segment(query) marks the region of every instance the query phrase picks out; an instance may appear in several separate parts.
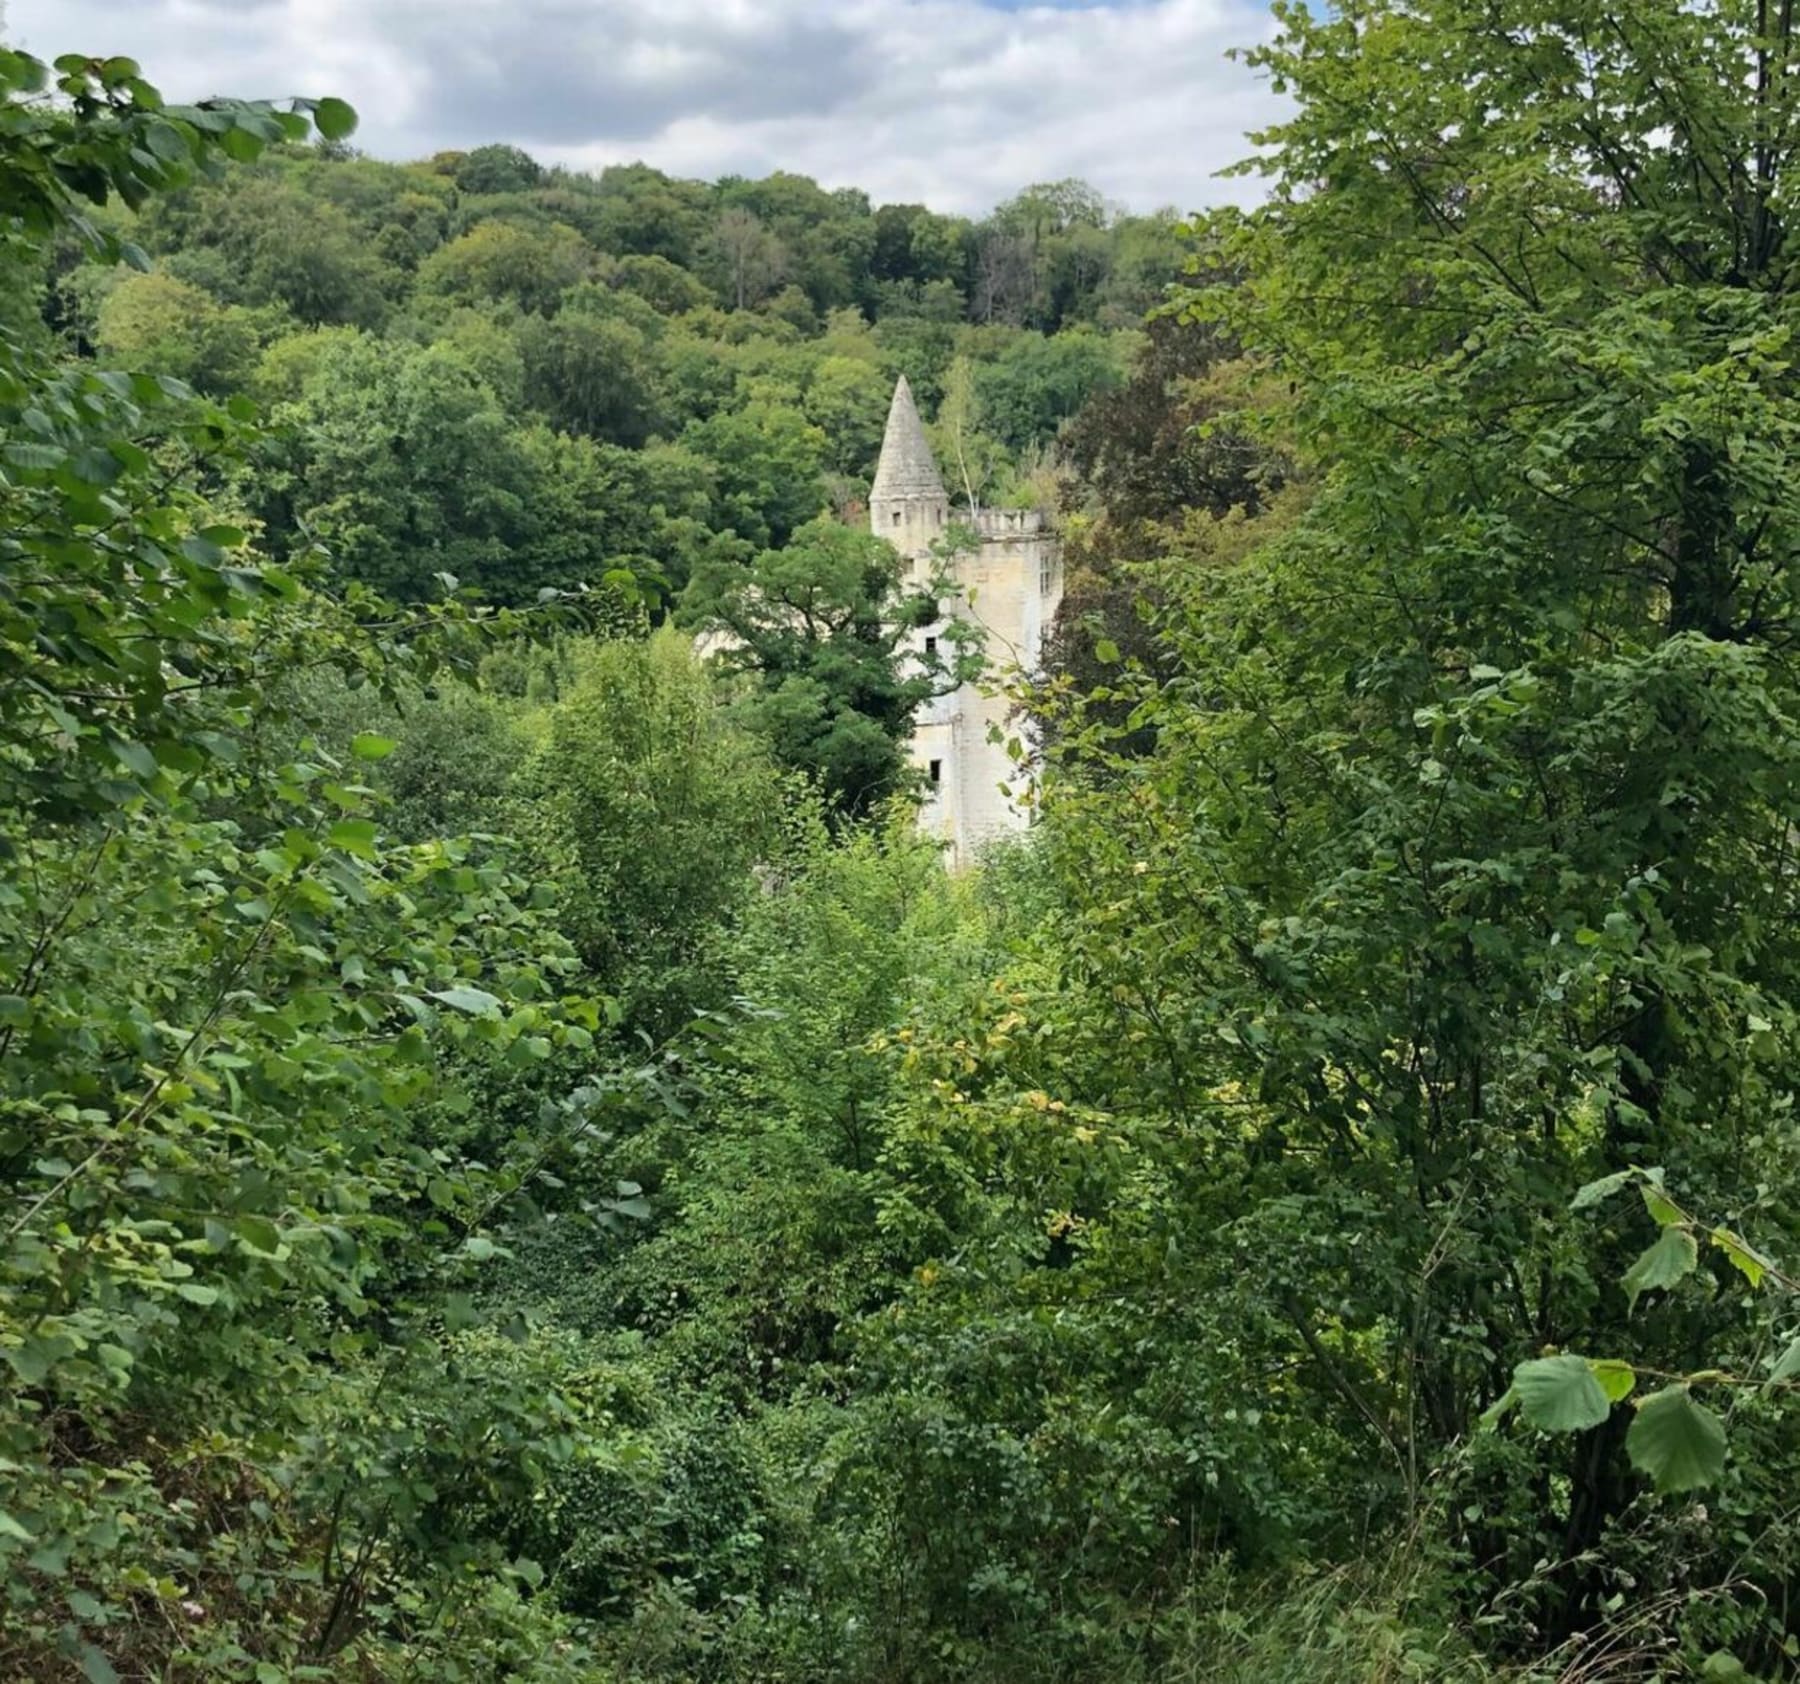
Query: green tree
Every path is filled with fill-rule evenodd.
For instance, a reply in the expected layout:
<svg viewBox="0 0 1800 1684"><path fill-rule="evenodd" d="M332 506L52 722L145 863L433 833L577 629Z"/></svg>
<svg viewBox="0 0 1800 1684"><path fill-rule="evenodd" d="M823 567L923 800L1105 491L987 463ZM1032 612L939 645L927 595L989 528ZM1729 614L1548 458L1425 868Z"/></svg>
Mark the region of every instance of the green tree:
<svg viewBox="0 0 1800 1684"><path fill-rule="evenodd" d="M1782 1057L1800 986L1785 860L1800 773L1792 659L1795 411L1787 354L1788 278L1772 246L1791 169L1785 23L1752 10L1519 5L1497 13L1449 3L1284 14L1282 35L1256 56L1296 102L1268 139L1269 204L1214 226L1224 270L1244 278L1199 299L1294 398L1285 429L1329 474L1304 518L1234 574L1183 581L1164 630L1195 692L1170 684L1136 717L1163 728L1155 757L1121 774L1131 794L1073 789L1052 826L1083 912L1077 944L1119 1037L1141 1036L1159 1108L1236 1137L1227 1245L1177 1288L1306 1377L1308 1423L1278 1430L1284 1462L1333 1415L1365 1444L1368 1499L1423 1516L1426 1480L1447 1479L1444 1542L1483 1566L1471 1595L1513 1586L1521 1644L1604 1629L1612 1572L1633 1572L1635 1607L1679 1583L1728 1587L1750 1536L1766 1583L1791 1573L1797 1540L1777 1515L1795 1474L1780 1392L1741 1392L1742 1449L1700 1535L1642 1489L1628 1408L1607 1413L1528 1406L1525 1440L1452 1450L1545 1349L1626 1357L1676 1376L1677 1399L1636 1411L1687 1441L1690 1467L1721 1471L1707 1372L1756 1375L1780 1330L1720 1244L1704 1282L1685 1268L1687 1218L1564 1215L1578 1187L1634 1164L1668 1166L1688 1208L1729 1212L1785 1256L1796 1240L1791 1073ZM1779 1647L1723 1587L1704 1611L1677 1591L1657 1618L1698 1656L1738 1633L1745 1667L1775 1666ZM1106 932L1155 927L1170 939L1105 959ZM1531 1432L1592 1422L1576 1449Z"/></svg>
<svg viewBox="0 0 1800 1684"><path fill-rule="evenodd" d="M593 648L573 690L551 711L543 749L525 775L524 792L538 813L536 845L546 867L563 884L564 924L588 967L621 999L628 1024L663 1034L681 1026L696 1008L723 1004L717 946L754 887L752 867L772 857L779 841L780 790L772 765L719 708L710 681L685 637L666 629L646 642L618 641Z"/></svg>
<svg viewBox="0 0 1800 1684"><path fill-rule="evenodd" d="M495 144L478 147L458 158L452 176L461 191L468 194L485 195L522 191L537 187L543 178L543 168L523 150L510 145Z"/></svg>
<svg viewBox="0 0 1800 1684"><path fill-rule="evenodd" d="M560 428L614 443L637 447L658 429L660 370L655 350L643 332L624 321L568 309L553 320L529 319L520 324L517 337L524 368L526 399Z"/></svg>
<svg viewBox="0 0 1800 1684"><path fill-rule="evenodd" d="M123 278L109 289L99 308L94 341L99 355L130 367L153 368L216 395L227 396L245 386L260 349L256 320L243 307L221 306L202 290L167 274L140 274Z"/></svg>
<svg viewBox="0 0 1800 1684"><path fill-rule="evenodd" d="M544 1153L481 1168L415 1132L440 1050L471 1040L524 1060L582 1041L595 1008L564 988L572 956L506 864L473 869L460 843L387 844L375 797L358 773L393 745L368 734L343 762L322 753L271 765L256 748L302 674L330 667L376 687L502 625L449 609L402 618L367 600L352 609L260 558L200 495L199 477L259 447L240 414L202 403L168 377L64 367L10 341L0 345L0 518L9 552L0 583L0 1324L0 1440L6 1464L0 1671L33 1678L386 1669L470 1653L566 1679L580 1657L565 1626L521 1597L503 1522L545 1465L588 1437L582 1410L558 1393L540 1341L529 1350L436 1311L496 1243L486 1233ZM52 73L26 55L0 50L0 245L30 252L68 228L107 256L143 257L99 229L76 200L137 202L310 131L341 140L355 120L343 103L167 105L128 59L62 59ZM454 1588L473 1616L455 1640L431 1613Z"/></svg>
<svg viewBox="0 0 1800 1684"><path fill-rule="evenodd" d="M715 479L713 525L736 533L753 546L781 546L799 526L817 516L825 501L822 478L828 447L824 434L796 410L779 404L758 403L689 424L681 436L681 443L712 466Z"/></svg>
<svg viewBox="0 0 1800 1684"><path fill-rule="evenodd" d="M973 630L952 620L944 654L912 652L915 630L940 619L949 584L939 577L919 586L905 583L901 560L887 541L822 517L798 529L784 549L764 551L748 568L728 562L701 569L683 599L683 618L721 638L714 660L726 671L745 675L751 683L737 711L770 745L778 760L814 780L837 815L859 817L908 786L905 749L919 704L971 677L976 665Z"/></svg>
<svg viewBox="0 0 1800 1684"><path fill-rule="evenodd" d="M592 265L594 254L576 230L557 224L536 230L501 221L485 221L434 252L419 266L418 287L423 294L459 301L514 302L524 311L545 315L553 314L564 292L585 277Z"/></svg>

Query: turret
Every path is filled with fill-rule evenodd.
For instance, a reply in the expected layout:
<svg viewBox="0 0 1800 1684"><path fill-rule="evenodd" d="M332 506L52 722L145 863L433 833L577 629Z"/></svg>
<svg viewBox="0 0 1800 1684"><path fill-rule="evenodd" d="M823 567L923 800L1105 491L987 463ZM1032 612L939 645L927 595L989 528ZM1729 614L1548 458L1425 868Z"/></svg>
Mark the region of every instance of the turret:
<svg viewBox="0 0 1800 1684"><path fill-rule="evenodd" d="M949 519L949 501L906 378L903 374L896 383L870 499L871 529L891 542L906 558L922 556L933 542L942 537Z"/></svg>

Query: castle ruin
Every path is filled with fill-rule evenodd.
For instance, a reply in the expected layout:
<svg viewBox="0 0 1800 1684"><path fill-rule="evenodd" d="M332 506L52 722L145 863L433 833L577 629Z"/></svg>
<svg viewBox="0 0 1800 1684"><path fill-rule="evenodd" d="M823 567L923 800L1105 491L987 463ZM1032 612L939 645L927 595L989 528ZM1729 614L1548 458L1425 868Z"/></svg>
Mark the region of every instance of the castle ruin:
<svg viewBox="0 0 1800 1684"><path fill-rule="evenodd" d="M1009 702L992 690L1008 668L1035 669L1062 593L1060 547L1039 510L959 509L954 514L906 378L901 375L894 392L870 499L871 530L893 544L908 565L912 582L922 584L937 565L930 552L953 525L972 528L980 539L975 549L955 556L949 567L958 591L944 611L981 627L987 677L924 703L916 719L910 757L926 779L926 799L919 818L923 829L946 840L952 865L970 864L985 841L1025 828L1031 816L1019 799L1028 769L1007 753ZM921 656L934 649L946 623L941 619L912 633L912 648Z"/></svg>

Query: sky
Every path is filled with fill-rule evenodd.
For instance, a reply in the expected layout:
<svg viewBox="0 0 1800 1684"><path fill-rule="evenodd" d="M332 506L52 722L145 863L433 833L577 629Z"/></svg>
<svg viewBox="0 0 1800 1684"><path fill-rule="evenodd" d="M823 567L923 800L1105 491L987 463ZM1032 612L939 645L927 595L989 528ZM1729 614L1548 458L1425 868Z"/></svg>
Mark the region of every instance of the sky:
<svg viewBox="0 0 1800 1684"><path fill-rule="evenodd" d="M356 144L378 157L409 158L501 140L578 169L641 159L671 173L706 178L784 169L868 191L876 201L921 201L939 210L980 214L1029 183L1079 176L1128 209L1197 209L1256 196L1253 181L1215 177L1249 150L1243 136L1278 113L1276 97L1227 50L1253 44L1270 31L1268 12L1253 0L1115 0L1054 4L993 0L493 0L1 0L6 39L47 59L68 51L134 57L169 98L337 94L360 111Z"/></svg>

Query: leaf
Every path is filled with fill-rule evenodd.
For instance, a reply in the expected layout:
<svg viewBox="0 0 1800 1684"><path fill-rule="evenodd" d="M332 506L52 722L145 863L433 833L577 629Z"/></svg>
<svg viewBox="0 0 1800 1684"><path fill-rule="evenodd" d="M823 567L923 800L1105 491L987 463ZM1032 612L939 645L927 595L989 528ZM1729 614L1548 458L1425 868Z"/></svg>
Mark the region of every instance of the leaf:
<svg viewBox="0 0 1800 1684"><path fill-rule="evenodd" d="M460 985L448 989L428 991L430 997L458 1010L478 1016L498 1016L502 1004L497 997L483 990L465 985Z"/></svg>
<svg viewBox="0 0 1800 1684"><path fill-rule="evenodd" d="M1590 1366L1601 1389L1610 1403L1616 1404L1623 1401L1635 1389L1636 1373L1629 1363L1617 1359L1595 1359L1590 1362Z"/></svg>
<svg viewBox="0 0 1800 1684"><path fill-rule="evenodd" d="M150 778L156 774L157 764L151 751L140 743L116 737L108 737L108 746L114 757L128 770L142 778Z"/></svg>
<svg viewBox="0 0 1800 1684"><path fill-rule="evenodd" d="M254 1216L244 1216L235 1220L234 1227L239 1238L254 1251L272 1256L279 1252L281 1245L280 1232L274 1223L265 1218Z"/></svg>
<svg viewBox="0 0 1800 1684"><path fill-rule="evenodd" d="M1657 1188L1646 1182L1640 1186L1640 1191L1649 1214L1660 1227L1667 1227L1684 1221L1683 1213Z"/></svg>
<svg viewBox="0 0 1800 1684"><path fill-rule="evenodd" d="M84 1590L76 1589L67 1593L66 1602L77 1619L85 1623L97 1623L103 1620L105 1611L104 1605L92 1594Z"/></svg>
<svg viewBox="0 0 1800 1684"><path fill-rule="evenodd" d="M1639 1404L1626 1438L1627 1454L1633 1466L1650 1477L1659 1493L1678 1493L1714 1483L1723 1470L1726 1439L1723 1425L1714 1413L1694 1401L1687 1387L1677 1384L1650 1395Z"/></svg>
<svg viewBox="0 0 1800 1684"><path fill-rule="evenodd" d="M200 1306L209 1306L217 1302L220 1293L215 1288L193 1283L183 1283L176 1288L177 1295L187 1301Z"/></svg>
<svg viewBox="0 0 1800 1684"><path fill-rule="evenodd" d="M1485 1432L1491 1432L1497 1429L1506 1416L1518 1403L1519 1395L1516 1387L1511 1387L1486 1410L1478 1418L1478 1430Z"/></svg>
<svg viewBox="0 0 1800 1684"><path fill-rule="evenodd" d="M1094 646L1095 659L1103 664L1117 664L1120 659L1120 651L1118 645L1112 639L1102 638L1097 640Z"/></svg>
<svg viewBox="0 0 1800 1684"><path fill-rule="evenodd" d="M1610 1404L1588 1358L1566 1353L1521 1363L1514 1371L1513 1385L1518 1394L1521 1411L1527 1421L1545 1431L1568 1432L1585 1430L1603 1422L1610 1412Z"/></svg>
<svg viewBox="0 0 1800 1684"><path fill-rule="evenodd" d="M81 1669L84 1676L93 1684L119 1684L118 1674L106 1656L92 1643L82 1645L81 1654Z"/></svg>
<svg viewBox="0 0 1800 1684"><path fill-rule="evenodd" d="M27 469L47 470L56 468L65 460L67 452L58 446L27 441L17 441L6 444L0 455L8 464Z"/></svg>
<svg viewBox="0 0 1800 1684"><path fill-rule="evenodd" d="M1598 1204L1630 1183L1636 1176L1636 1169L1626 1169L1587 1183L1578 1190L1571 1201L1570 1210L1583 1210Z"/></svg>
<svg viewBox="0 0 1800 1684"><path fill-rule="evenodd" d="M357 857L371 859L375 858L378 828L374 820L363 818L345 818L335 822L326 834L329 843Z"/></svg>
<svg viewBox="0 0 1800 1684"><path fill-rule="evenodd" d="M29 1543L34 1541L34 1535L12 1516L4 1511L0 1511L0 1538L10 1538L20 1542Z"/></svg>
<svg viewBox="0 0 1800 1684"><path fill-rule="evenodd" d="M321 136L330 141L343 140L355 131L358 120L356 112L348 103L339 98L327 97L317 101L313 109L313 118Z"/></svg>
<svg viewBox="0 0 1800 1684"><path fill-rule="evenodd" d="M1752 1288L1760 1288L1768 1267L1767 1261L1752 1249L1741 1237L1727 1229L1720 1227L1713 1229L1709 1237L1712 1244L1725 1253L1728 1261L1743 1274Z"/></svg>
<svg viewBox="0 0 1800 1684"><path fill-rule="evenodd" d="M391 754L398 745L395 739L370 732L361 732L353 738L351 746L353 755L357 758L368 761L379 761Z"/></svg>
<svg viewBox="0 0 1800 1684"><path fill-rule="evenodd" d="M1670 1227L1663 1230L1656 1242L1641 1255L1621 1279L1633 1310L1640 1295L1647 1291L1670 1288L1696 1267L1698 1255L1697 1246L1692 1234L1687 1229Z"/></svg>
<svg viewBox="0 0 1800 1684"><path fill-rule="evenodd" d="M1797 1336L1786 1349L1771 1365L1768 1383L1772 1385L1781 1383L1800 1374L1800 1336Z"/></svg>

